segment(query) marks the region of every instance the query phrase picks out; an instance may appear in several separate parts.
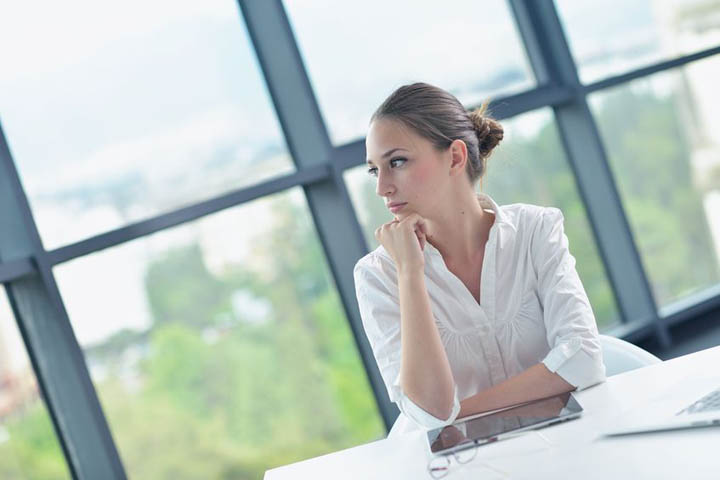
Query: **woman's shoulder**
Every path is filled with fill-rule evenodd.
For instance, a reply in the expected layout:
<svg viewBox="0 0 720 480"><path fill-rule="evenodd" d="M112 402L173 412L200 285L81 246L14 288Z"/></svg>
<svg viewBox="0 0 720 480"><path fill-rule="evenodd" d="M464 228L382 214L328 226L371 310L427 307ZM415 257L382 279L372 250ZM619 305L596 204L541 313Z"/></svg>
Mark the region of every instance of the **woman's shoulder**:
<svg viewBox="0 0 720 480"><path fill-rule="evenodd" d="M354 269L354 273L356 277L361 274L372 274L376 275L385 273L385 274L394 272L395 268L392 258L385 248L381 245L374 250L365 255L356 262Z"/></svg>
<svg viewBox="0 0 720 480"><path fill-rule="evenodd" d="M359 295L362 291L366 293L380 291L397 296L397 275L394 262L388 252L381 246L362 257L356 262L353 273L356 290Z"/></svg>
<svg viewBox="0 0 720 480"><path fill-rule="evenodd" d="M504 220L517 228L525 231L533 229L546 218L553 218L561 214L560 210L554 207L547 207L539 205L523 203L515 203L504 205L497 207L501 210Z"/></svg>

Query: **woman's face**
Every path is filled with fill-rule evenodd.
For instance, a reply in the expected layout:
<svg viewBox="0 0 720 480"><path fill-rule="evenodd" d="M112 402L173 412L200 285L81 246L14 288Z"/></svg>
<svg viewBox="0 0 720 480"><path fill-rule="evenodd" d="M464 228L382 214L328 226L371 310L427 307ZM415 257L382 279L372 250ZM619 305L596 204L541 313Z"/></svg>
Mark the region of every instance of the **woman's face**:
<svg viewBox="0 0 720 480"><path fill-rule="evenodd" d="M439 152L430 142L399 122L389 119L378 119L371 124L366 140L367 162L368 172L377 179L376 193L384 199L386 205L394 216L399 219L414 212L426 218L432 217L441 205L449 178L449 153Z"/></svg>

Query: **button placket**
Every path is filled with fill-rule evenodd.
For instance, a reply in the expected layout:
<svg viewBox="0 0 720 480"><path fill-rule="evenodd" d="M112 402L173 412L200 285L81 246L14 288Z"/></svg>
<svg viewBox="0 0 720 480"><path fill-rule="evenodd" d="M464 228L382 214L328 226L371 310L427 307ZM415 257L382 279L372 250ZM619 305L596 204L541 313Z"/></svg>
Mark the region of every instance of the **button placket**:
<svg viewBox="0 0 720 480"><path fill-rule="evenodd" d="M507 374L496 337L494 328L495 306L496 267L497 235L497 225L491 227L489 238L486 247L482 271L481 286L481 301L483 308L481 314L482 321L487 325L486 333L481 334L481 342L486 352L491 380L494 385L503 381L507 378Z"/></svg>

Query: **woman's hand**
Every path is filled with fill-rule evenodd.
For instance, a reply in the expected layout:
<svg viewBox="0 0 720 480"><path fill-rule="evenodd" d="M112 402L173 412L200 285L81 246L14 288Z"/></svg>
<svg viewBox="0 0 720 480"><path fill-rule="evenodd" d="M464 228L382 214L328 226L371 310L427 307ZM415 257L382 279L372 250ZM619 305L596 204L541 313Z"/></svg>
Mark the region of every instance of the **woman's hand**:
<svg viewBox="0 0 720 480"><path fill-rule="evenodd" d="M376 229L375 237L389 253L395 262L398 272L417 270L424 271L424 257L423 252L426 242L427 229L425 219L415 212L400 220L393 220Z"/></svg>

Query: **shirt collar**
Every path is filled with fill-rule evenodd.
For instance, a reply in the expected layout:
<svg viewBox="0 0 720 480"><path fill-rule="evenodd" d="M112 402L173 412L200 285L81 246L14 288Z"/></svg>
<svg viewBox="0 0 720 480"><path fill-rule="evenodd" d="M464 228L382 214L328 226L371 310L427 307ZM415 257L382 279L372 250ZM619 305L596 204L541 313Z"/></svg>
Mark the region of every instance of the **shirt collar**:
<svg viewBox="0 0 720 480"><path fill-rule="evenodd" d="M482 208L492 210L495 216L495 220L494 224L499 225L504 225L509 227L514 231L516 231L516 227L513 223L509 221L506 214L500 208L497 204L490 196L482 192L477 193L477 198Z"/></svg>

